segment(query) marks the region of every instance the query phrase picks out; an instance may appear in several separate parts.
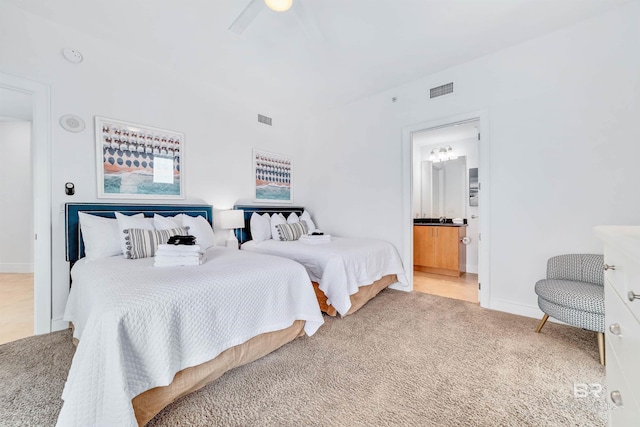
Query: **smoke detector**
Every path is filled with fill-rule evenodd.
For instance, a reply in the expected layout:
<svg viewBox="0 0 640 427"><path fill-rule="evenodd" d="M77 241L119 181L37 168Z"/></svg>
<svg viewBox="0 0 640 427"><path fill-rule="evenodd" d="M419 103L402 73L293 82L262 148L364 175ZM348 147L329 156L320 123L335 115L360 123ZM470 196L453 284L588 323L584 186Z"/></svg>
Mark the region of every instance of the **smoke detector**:
<svg viewBox="0 0 640 427"><path fill-rule="evenodd" d="M76 64L80 64L83 60L83 56L78 50L67 48L66 48L62 50L62 52L63 56L70 62Z"/></svg>

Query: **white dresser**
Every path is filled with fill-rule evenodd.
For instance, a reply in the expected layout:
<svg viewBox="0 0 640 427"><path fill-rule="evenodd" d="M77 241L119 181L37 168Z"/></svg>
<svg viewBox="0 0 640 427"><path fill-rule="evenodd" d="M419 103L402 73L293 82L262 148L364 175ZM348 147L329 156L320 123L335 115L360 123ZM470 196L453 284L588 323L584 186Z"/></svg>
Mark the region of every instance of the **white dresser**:
<svg viewBox="0 0 640 427"><path fill-rule="evenodd" d="M604 241L605 297L605 322L607 401L609 409L609 425L615 427L640 426L640 226L600 226L595 228L596 235Z"/></svg>

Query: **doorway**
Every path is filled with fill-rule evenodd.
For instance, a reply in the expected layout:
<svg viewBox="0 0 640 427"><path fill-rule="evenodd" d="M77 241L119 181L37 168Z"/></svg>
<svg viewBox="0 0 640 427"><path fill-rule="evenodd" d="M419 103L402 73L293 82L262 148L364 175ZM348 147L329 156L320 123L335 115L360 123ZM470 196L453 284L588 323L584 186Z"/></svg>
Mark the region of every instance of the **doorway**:
<svg viewBox="0 0 640 427"><path fill-rule="evenodd" d="M479 299L478 284L478 200L470 184L478 169L478 148L479 120L470 120L436 128L432 128L412 133L412 164L414 236L413 285L415 291L478 303Z"/></svg>
<svg viewBox="0 0 640 427"><path fill-rule="evenodd" d="M0 88L0 151L3 161L0 171L0 233L3 237L0 243L0 344L34 335L34 323L33 274L34 270L33 225L33 187L31 153L32 149L31 138L32 115L33 111L31 94Z"/></svg>
<svg viewBox="0 0 640 427"><path fill-rule="evenodd" d="M403 166L403 231L404 239L403 261L412 289L419 290L422 272L414 272L414 224L417 216L437 221L442 217L449 223L458 215L466 222L465 232L456 236L460 239L467 236L465 248L475 243L477 247L477 256L471 251L468 262L461 263L458 273L464 270L465 274L455 279L455 274L443 277L442 273L450 273L457 268L451 265L445 266L444 271L435 271L439 276L430 276L429 279L438 279L439 283L432 285L451 288L457 286L466 288L466 295L457 295L461 299L478 301L482 307L490 308L490 244L489 168L488 112L483 110L463 114L433 121L419 123L403 128L402 148ZM461 129L469 127L468 144L475 135L474 145L477 151L464 160L464 177L458 180L464 182L464 195L458 195L451 206L463 204L465 212L459 213L448 210L446 201L444 205L444 211L435 209L444 202L442 192L447 184L438 183L436 199L418 197L423 176L430 176L434 183L438 179L434 171L442 175L441 167L430 168L431 174L422 174L422 150L427 158L434 155L444 158L461 157L456 155L452 156L448 148L458 137L445 136L457 127ZM432 143L422 145L429 148L423 149L418 144L414 145L414 134L417 140L421 134L435 137L440 134L439 140L435 138ZM469 177L473 180L477 175L477 183L473 183L473 189L469 191ZM455 234L451 229L449 233L433 230L434 235L440 234ZM472 206L477 199L478 207ZM423 200L429 202L423 205Z"/></svg>
<svg viewBox="0 0 640 427"><path fill-rule="evenodd" d="M16 114L24 122L31 118L30 133L30 162L26 168L31 171L30 175L31 199L32 204L30 211L24 212L18 221L23 225L27 222L29 231L23 243L29 248L32 255L32 277L20 277L16 286L24 286L24 278L30 284L32 280L31 328L29 335L51 333L51 305L52 299L51 276L51 234L50 151L50 86L4 73L0 73L0 116L15 118ZM28 105L20 113L16 110L20 98ZM8 185L17 187L25 183L10 179ZM30 297L22 295L22 299ZM12 308L18 307L10 304Z"/></svg>

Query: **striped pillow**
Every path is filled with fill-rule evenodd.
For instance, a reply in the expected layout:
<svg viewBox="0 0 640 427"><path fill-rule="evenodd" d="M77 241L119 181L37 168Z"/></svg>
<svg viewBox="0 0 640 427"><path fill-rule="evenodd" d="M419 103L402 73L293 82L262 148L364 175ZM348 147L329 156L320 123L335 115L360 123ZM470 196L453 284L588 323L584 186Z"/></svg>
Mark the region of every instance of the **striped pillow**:
<svg viewBox="0 0 640 427"><path fill-rule="evenodd" d="M126 245L125 258L130 259L134 259L145 258L154 256L159 244L165 244L171 236L178 235L188 235L188 227L179 227L177 228L163 230L127 229L123 230Z"/></svg>
<svg viewBox="0 0 640 427"><path fill-rule="evenodd" d="M297 240L303 235L307 234L308 229L306 223L302 222L297 222L291 224L287 223L281 224L276 225L279 240L284 241L290 241Z"/></svg>

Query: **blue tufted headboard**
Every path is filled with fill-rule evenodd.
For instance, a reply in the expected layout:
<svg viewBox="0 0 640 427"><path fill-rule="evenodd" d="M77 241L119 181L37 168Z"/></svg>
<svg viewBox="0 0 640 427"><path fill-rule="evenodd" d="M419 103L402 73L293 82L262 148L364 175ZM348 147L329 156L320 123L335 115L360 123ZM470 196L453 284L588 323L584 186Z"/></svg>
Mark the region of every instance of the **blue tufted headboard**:
<svg viewBox="0 0 640 427"><path fill-rule="evenodd" d="M149 204L139 205L123 204L75 203L66 203L65 208L65 231L66 253L66 260L72 263L84 256L84 245L81 238L78 213L83 212L94 215L109 218L115 218L115 212L125 212L129 214L143 213L147 217L152 217L156 213L166 216L173 216L181 213L192 216L202 216L212 224L213 210L212 206L208 205L194 205L172 204L159 205Z"/></svg>
<svg viewBox="0 0 640 427"><path fill-rule="evenodd" d="M250 223L250 218L254 212L261 215L265 213L271 215L275 213L282 213L287 218L291 212L295 212L299 217L304 211L304 207L296 206L271 206L249 205L237 205L233 207L238 210L244 210L244 216L245 228L237 231L237 236L238 240L241 244L247 241L251 240Z"/></svg>

